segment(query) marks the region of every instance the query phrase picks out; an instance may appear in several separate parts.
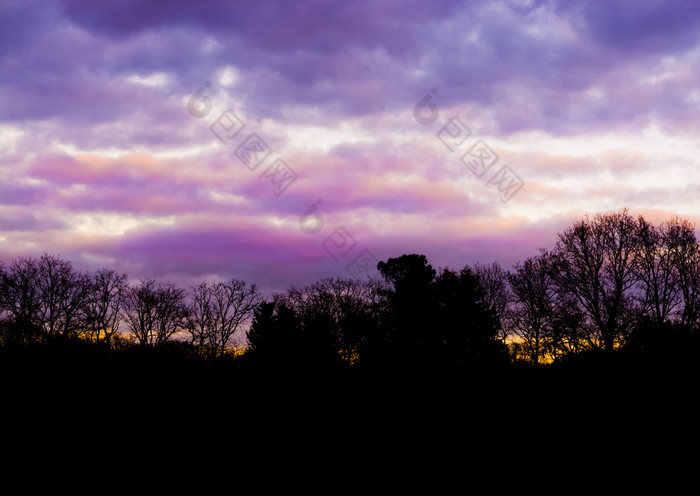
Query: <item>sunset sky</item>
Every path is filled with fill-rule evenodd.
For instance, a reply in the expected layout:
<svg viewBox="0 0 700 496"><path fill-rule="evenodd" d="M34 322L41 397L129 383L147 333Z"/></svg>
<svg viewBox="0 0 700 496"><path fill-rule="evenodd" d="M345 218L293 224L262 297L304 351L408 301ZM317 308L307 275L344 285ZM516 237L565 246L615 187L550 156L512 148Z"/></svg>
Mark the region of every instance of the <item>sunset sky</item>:
<svg viewBox="0 0 700 496"><path fill-rule="evenodd" d="M356 260L383 260L406 253L422 253L437 267L499 261L506 267L553 244L557 234L585 214L627 208L657 223L676 214L694 221L700 220L700 2L659 0L557 1L362 0L236 1L36 1L2 0L0 12L0 261L49 252L70 260L82 271L114 266L134 279L146 276L188 285L205 280L240 278L272 291L329 277L358 275Z"/></svg>

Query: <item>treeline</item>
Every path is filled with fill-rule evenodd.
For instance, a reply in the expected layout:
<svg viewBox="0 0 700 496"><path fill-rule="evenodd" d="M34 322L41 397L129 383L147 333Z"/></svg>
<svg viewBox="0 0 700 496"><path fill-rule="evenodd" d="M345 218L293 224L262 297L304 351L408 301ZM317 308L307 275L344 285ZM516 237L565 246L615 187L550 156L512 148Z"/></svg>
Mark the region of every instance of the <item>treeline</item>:
<svg viewBox="0 0 700 496"><path fill-rule="evenodd" d="M265 298L255 284L239 280L201 284L187 289L148 278L129 285L127 275L110 269L81 273L68 261L46 253L39 258L22 257L0 266L0 343L6 350L58 342L87 342L106 350L175 349L189 357L218 361L225 359L256 370L324 369L461 370L517 364L540 365L558 363L599 352L640 354L668 359L692 360L699 334L700 300L700 251L693 224L677 217L656 226L624 210L583 218L558 235L556 245L505 270L498 262L456 269L432 267L424 255L408 254L378 263L378 280L326 279Z"/></svg>
<svg viewBox="0 0 700 496"><path fill-rule="evenodd" d="M186 290L168 282L163 283L150 278L141 279L137 284L129 285L127 274L110 269L101 269L90 274L76 270L70 262L54 255L44 254L40 258L22 257L0 267L0 341L6 345L25 345L56 340L78 339L120 348L130 345L160 347L176 341L186 343L198 354L215 357L235 351L237 346L234 336L251 319L253 311L262 300L257 285L234 279L225 282L203 283Z"/></svg>

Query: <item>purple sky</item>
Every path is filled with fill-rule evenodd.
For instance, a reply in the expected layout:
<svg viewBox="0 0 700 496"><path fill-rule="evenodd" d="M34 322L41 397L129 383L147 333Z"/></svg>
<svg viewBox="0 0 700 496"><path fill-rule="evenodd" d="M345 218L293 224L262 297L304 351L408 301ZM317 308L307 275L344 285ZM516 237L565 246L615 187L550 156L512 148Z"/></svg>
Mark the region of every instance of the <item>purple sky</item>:
<svg viewBox="0 0 700 496"><path fill-rule="evenodd" d="M333 276L348 277L347 268L359 254L381 260L407 253L425 253L433 265L454 267L497 259L506 267L553 244L556 234L586 213L628 208L658 223L676 214L697 222L700 204L700 1L555 1L267 1L1 1L0 8L0 261L47 251L69 259L82 269L116 267L134 278L149 276L184 284L220 278L242 278L269 291ZM201 88L211 107L194 94Z"/></svg>

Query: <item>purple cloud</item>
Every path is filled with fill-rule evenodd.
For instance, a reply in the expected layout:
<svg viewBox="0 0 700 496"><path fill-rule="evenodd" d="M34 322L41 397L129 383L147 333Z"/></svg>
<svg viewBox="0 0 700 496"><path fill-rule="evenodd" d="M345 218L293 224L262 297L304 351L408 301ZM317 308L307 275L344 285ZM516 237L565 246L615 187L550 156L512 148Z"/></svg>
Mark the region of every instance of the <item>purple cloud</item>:
<svg viewBox="0 0 700 496"><path fill-rule="evenodd" d="M348 256L367 248L379 259L410 252L425 252L435 265L457 266L501 257L506 266L554 240L555 233L583 213L626 206L643 212L697 215L700 108L700 7L691 2L468 0L412 1L189 2L64 0L49 2L11 0L0 4L0 259L47 250L61 253L87 268L102 263L117 264L134 276L150 275L194 282L197 278L241 276L276 288L345 273L345 266L327 253L322 244L341 225L358 244ZM462 155L477 139L489 144L500 159L482 179L465 166ZM507 204L489 177L506 165L526 183ZM234 152L254 132L270 149L257 167L244 164ZM223 143L210 131L217 118L231 108L244 127L229 143ZM437 138L438 131L450 118L460 118L472 134L452 150ZM282 192L266 169L277 160L285 161L296 177ZM433 123L418 123L413 108L427 94L436 111ZM211 110L196 118L186 105L199 88L198 106L210 98Z"/></svg>

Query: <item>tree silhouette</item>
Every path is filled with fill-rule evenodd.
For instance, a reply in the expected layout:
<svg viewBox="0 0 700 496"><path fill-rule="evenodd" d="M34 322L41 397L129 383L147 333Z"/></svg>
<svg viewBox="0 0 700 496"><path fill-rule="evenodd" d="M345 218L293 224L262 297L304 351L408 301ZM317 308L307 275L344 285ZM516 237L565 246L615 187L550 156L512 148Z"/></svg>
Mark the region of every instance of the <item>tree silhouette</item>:
<svg viewBox="0 0 700 496"><path fill-rule="evenodd" d="M587 324L591 343L608 351L614 348L642 315L642 311L637 304L641 299L638 290L637 266L640 255L640 240L636 221L628 214L627 209L619 212L595 215L592 219L587 216L559 235L554 251L555 263L554 272L556 280L562 291L574 295L588 318Z"/></svg>
<svg viewBox="0 0 700 496"><path fill-rule="evenodd" d="M39 308L39 320L46 333L51 336L60 335L65 337L73 336L84 327L85 322L84 309L89 296L90 287L89 276L76 271L70 262L49 254L43 254L38 261L38 277L37 282L40 294L41 304Z"/></svg>
<svg viewBox="0 0 700 496"><path fill-rule="evenodd" d="M190 342L195 348L199 354L207 354L209 347L210 335L214 320L214 312L210 284L203 282L198 285L192 287L190 291L190 301L188 302L187 323L185 327L185 331L190 337Z"/></svg>
<svg viewBox="0 0 700 496"><path fill-rule="evenodd" d="M125 297L124 317L130 332L141 346L158 346L167 342L185 325L186 313L186 308L184 300L184 291L171 283L159 283L149 278L144 278L138 284L127 289Z"/></svg>
<svg viewBox="0 0 700 496"><path fill-rule="evenodd" d="M484 301L488 309L492 311L497 320L503 324L500 329L499 336L504 343L507 336L508 328L505 324L507 317L508 302L510 298L508 277L509 273L502 268L498 261L495 261L490 264L483 264L477 263L472 266L472 273L479 279L479 283L484 292Z"/></svg>
<svg viewBox="0 0 700 496"><path fill-rule="evenodd" d="M663 251L668 253L673 278L682 296L683 306L679 321L686 326L696 326L700 315L700 247L696 238L693 224L686 220L675 217L661 225L659 229Z"/></svg>
<svg viewBox="0 0 700 496"><path fill-rule="evenodd" d="M327 326L330 337L341 361L347 365L357 364L362 358L367 340L374 336L377 323L376 312L382 301L382 285L379 281L332 278L325 278L306 287L300 288L292 287L283 295L278 296L290 307L294 309L301 319L305 326L310 325L317 328L322 325Z"/></svg>
<svg viewBox="0 0 700 496"><path fill-rule="evenodd" d="M4 318L9 321L9 326L11 330L7 332L8 338L11 342L19 344L26 344L41 338L39 313L41 309L41 292L38 284L39 272L39 264L37 260L31 257L13 259L11 264L0 271L0 307Z"/></svg>
<svg viewBox="0 0 700 496"><path fill-rule="evenodd" d="M303 340L301 336L302 332L300 319L295 312L283 303L274 300L262 302L255 311L251 327L247 333L248 349L246 353L248 359L254 364L264 369L289 369L299 362L298 354Z"/></svg>
<svg viewBox="0 0 700 496"><path fill-rule="evenodd" d="M501 326L499 315L499 309L491 305L480 282L480 278L474 274L468 266L458 273L445 269L435 280L437 307L436 317L439 351L436 355L437 363L442 363L449 367L466 367L478 365L501 363L506 357L505 345L498 339Z"/></svg>
<svg viewBox="0 0 700 496"><path fill-rule="evenodd" d="M145 278L129 287L126 275L107 268L86 274L75 269L71 262L46 253L38 258L20 257L7 264L0 262L0 349L23 351L35 349L99 349L110 353L134 350L133 356L175 356L223 366L229 362L282 373L286 370L334 370L399 371L399 377L410 371L462 372L474 366L501 364L507 356L503 344L509 342L516 362L523 358L544 371L546 363L585 363L589 370L607 360L639 355L643 363L670 366L675 357L688 364L697 362L694 354L700 339L700 251L693 224L677 217L655 226L625 210L585 217L560 234L554 247L515 264L512 271L504 271L496 261L486 265L477 263L457 271L448 268L434 269L423 254L406 254L377 263L382 280L322 279L304 287L293 287L264 301L256 285L234 278L220 283L200 283L187 292L171 283ZM247 347L242 360L207 360L234 355L241 331L246 331ZM121 336L125 327L130 339Z"/></svg>
<svg viewBox="0 0 700 496"><path fill-rule="evenodd" d="M434 329L435 301L434 288L433 284L436 272L428 262L425 255L409 254L379 262L377 268L391 288L386 291L387 301L387 316L384 320L386 327L383 331L383 342L374 344L375 348L379 347L383 348L384 360L391 366L405 366L409 363L419 363L428 357L427 343L436 335L429 332Z"/></svg>
<svg viewBox="0 0 700 496"><path fill-rule="evenodd" d="M214 357L224 355L234 344L232 340L237 331L241 330L252 319L254 310L261 301L259 290L255 284L248 284L242 280L233 279L229 281L214 283L203 283L192 288L188 306L186 332L190 334L192 343L196 346L200 353L211 353Z"/></svg>
<svg viewBox="0 0 700 496"><path fill-rule="evenodd" d="M123 320L122 312L125 300L127 288L127 277L125 273L120 274L114 270L103 268L92 274L89 295L85 303L85 326L84 333L90 340L97 341L103 340L110 347L112 340L119 330L120 324Z"/></svg>
<svg viewBox="0 0 700 496"><path fill-rule="evenodd" d="M509 275L509 282L512 293L511 323L513 331L522 343L522 347L532 363L536 365L540 363L546 351L552 348L554 337L554 324L556 297L556 286L549 263L550 259L544 252L540 257L531 257L514 266L515 272Z"/></svg>
<svg viewBox="0 0 700 496"><path fill-rule="evenodd" d="M643 217L638 216L638 226L639 246L637 263L635 267L636 274L643 286L644 301L641 302L647 314L656 325L660 325L671 317L672 313L681 301L681 296L680 288L674 275L673 258L673 251L668 249L666 243L668 238L664 233L664 228L658 229L646 221Z"/></svg>
<svg viewBox="0 0 700 496"><path fill-rule="evenodd" d="M378 263L378 270L392 287L387 292L388 329L384 337L383 350L389 363L403 367L416 366L426 369L440 369L461 368L475 364L500 361L505 355L504 346L497 341L500 323L495 309L490 308L477 276L467 267L458 273L444 268L436 278L436 273L424 255L410 254Z"/></svg>

